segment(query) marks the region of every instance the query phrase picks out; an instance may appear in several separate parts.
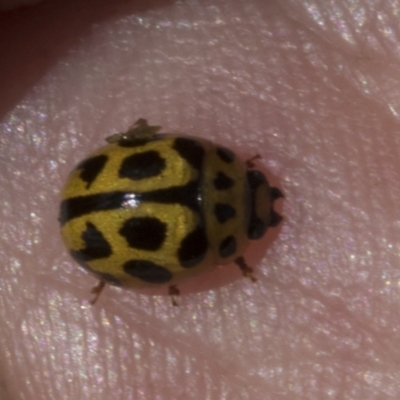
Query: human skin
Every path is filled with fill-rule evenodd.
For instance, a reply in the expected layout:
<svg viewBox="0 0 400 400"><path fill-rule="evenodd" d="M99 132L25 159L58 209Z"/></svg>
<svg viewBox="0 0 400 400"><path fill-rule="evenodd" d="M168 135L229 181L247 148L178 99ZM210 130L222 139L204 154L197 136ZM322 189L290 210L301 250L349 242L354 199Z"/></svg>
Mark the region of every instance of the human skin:
<svg viewBox="0 0 400 400"><path fill-rule="evenodd" d="M400 214L397 205L400 195L399 138L399 2L288 0L284 2L255 0L63 1L54 1L0 14L0 88L0 189L1 258L0 399L121 399L244 400L399 399ZM57 218L60 189L70 170L89 152L104 144L104 137L127 129L139 116L170 131L188 133L229 145L245 158L260 153L259 167L267 170L269 179L283 190L286 198L276 206L284 216L283 224L249 248L245 256L255 268L256 284L242 278L235 265L225 266L181 286L180 307L173 307L163 291L142 293L107 287L93 308L87 304L96 279L76 266L61 243Z"/></svg>

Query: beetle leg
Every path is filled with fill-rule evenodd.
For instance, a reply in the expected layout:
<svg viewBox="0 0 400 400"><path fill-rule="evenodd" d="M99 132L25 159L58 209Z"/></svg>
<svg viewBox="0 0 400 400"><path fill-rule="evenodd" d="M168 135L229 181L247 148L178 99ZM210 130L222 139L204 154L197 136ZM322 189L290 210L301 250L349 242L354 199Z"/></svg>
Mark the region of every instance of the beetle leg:
<svg viewBox="0 0 400 400"><path fill-rule="evenodd" d="M256 282L258 280L254 277L253 273L253 269L249 266L248 265L245 260L242 256L240 256L234 261L239 267L242 272L243 276L250 279L252 282Z"/></svg>
<svg viewBox="0 0 400 400"><path fill-rule="evenodd" d="M177 286L175 285L170 285L168 291L169 297L170 295L172 305L174 306L178 306L177 298L180 294L180 292Z"/></svg>
<svg viewBox="0 0 400 400"><path fill-rule="evenodd" d="M254 161L262 158L261 157L259 154L256 154L256 155L245 161L245 165L246 165L248 169L251 169L255 167Z"/></svg>
<svg viewBox="0 0 400 400"><path fill-rule="evenodd" d="M94 305L97 301L103 290L106 284L106 281L102 279L100 279L98 283L95 287L92 288L91 293L94 294L94 297L88 302L92 305Z"/></svg>

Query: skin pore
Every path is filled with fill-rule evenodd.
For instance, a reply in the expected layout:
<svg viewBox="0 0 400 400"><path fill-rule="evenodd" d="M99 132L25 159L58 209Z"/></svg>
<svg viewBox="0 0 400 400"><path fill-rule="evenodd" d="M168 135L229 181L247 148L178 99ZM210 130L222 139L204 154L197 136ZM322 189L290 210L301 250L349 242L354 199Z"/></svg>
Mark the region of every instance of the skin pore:
<svg viewBox="0 0 400 400"><path fill-rule="evenodd" d="M0 66L2 94L0 105L1 258L3 266L0 287L2 308L0 383L0 399L225 399L399 399L399 240L400 218L397 203L400 193L398 116L400 112L398 61L398 2L360 1L272 1L252 0L54 1L0 13L0 47L7 56ZM245 256L255 271L257 283L242 279L237 266L229 265L183 285L179 307L173 307L161 289L156 296L107 287L94 308L87 305L95 279L77 267L62 245L57 220L60 189L70 169L86 155L105 143L103 138L125 130L140 116L170 132L183 132L217 141L235 149L246 159L260 153L256 165L266 169L273 185L280 187L286 196L279 206L285 221L263 241L253 244Z"/></svg>

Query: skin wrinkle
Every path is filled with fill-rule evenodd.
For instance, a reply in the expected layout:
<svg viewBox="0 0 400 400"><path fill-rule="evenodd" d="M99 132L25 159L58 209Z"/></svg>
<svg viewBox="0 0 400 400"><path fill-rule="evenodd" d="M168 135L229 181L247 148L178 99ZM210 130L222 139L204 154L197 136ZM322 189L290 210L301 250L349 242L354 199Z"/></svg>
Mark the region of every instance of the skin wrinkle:
<svg viewBox="0 0 400 400"><path fill-rule="evenodd" d="M0 84L6 95L0 106L0 178L1 222L0 255L4 263L0 287L3 325L0 329L0 399L19 399L213 399L285 400L290 399L399 399L400 393L398 365L400 274L398 270L400 253L398 200L400 196L398 117L399 113L398 40L399 1L383 2L354 0L265 2L261 0L237 0L115 1L83 0L67 3L57 0L0 15L0 46L9 57L0 69ZM255 284L242 279L235 266L228 266L182 285L181 307L171 308L168 298L107 287L95 308L86 306L95 280L73 264L62 245L57 222L59 189L71 168L112 133L124 131L139 116L172 132L187 132L231 147L247 158L259 153L272 181L284 190L284 225L264 243L257 243L247 252L259 281ZM17 33L12 47L5 45L9 33Z"/></svg>

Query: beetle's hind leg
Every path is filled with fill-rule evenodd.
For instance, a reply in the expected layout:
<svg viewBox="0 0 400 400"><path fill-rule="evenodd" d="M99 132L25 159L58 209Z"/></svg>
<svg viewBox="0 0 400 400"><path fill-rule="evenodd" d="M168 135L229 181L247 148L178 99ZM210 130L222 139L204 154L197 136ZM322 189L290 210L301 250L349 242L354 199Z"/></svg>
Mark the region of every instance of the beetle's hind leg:
<svg viewBox="0 0 400 400"><path fill-rule="evenodd" d="M101 294L107 282L103 279L100 279L97 285L95 286L91 289L91 293L94 294L94 297L88 302L92 305L94 305L97 301Z"/></svg>
<svg viewBox="0 0 400 400"><path fill-rule="evenodd" d="M245 257L240 256L234 261L238 266L242 272L242 273L245 278L249 278L252 282L256 282L257 280L253 274L253 268L250 267L246 262L244 258Z"/></svg>
<svg viewBox="0 0 400 400"><path fill-rule="evenodd" d="M180 296L180 291L176 285L170 285L168 291L169 297L170 295L172 305L174 306L178 306L177 298Z"/></svg>

